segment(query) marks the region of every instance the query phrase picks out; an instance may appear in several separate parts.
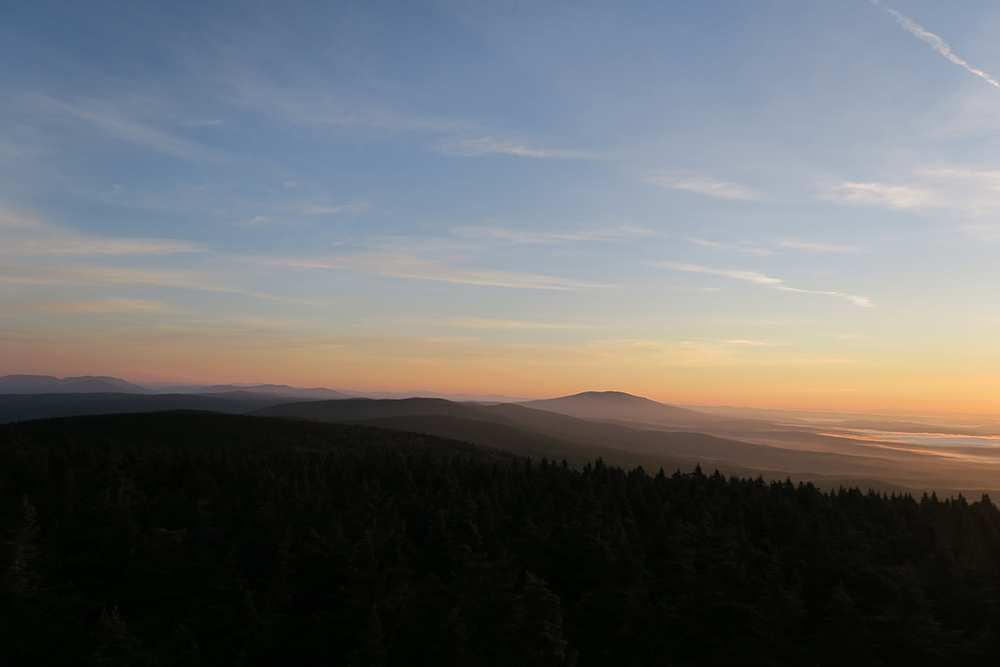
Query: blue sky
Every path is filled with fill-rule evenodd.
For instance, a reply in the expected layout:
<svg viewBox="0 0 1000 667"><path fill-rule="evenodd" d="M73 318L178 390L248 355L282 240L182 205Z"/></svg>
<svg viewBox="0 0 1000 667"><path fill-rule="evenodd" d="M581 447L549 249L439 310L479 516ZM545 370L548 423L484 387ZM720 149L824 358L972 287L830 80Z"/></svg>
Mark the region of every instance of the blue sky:
<svg viewBox="0 0 1000 667"><path fill-rule="evenodd" d="M0 20L0 340L0 372L119 375L142 381L255 381L381 389L425 389L539 396L591 389L618 389L684 402L997 411L1000 368L997 352L1000 83L1000 8L993 3L861 2L641 2L19 3Z"/></svg>

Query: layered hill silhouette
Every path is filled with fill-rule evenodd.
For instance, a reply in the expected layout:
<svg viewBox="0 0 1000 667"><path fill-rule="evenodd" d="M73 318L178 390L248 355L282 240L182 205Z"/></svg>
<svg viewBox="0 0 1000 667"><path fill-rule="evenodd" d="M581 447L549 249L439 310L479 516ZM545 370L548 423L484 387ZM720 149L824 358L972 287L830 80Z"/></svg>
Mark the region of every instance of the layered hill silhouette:
<svg viewBox="0 0 1000 667"><path fill-rule="evenodd" d="M166 393L187 393L216 395L223 394L249 394L275 396L290 398L325 400L351 398L351 394L340 391L322 387L304 388L273 384L238 385L234 384L225 384L221 385L182 385L165 387Z"/></svg>
<svg viewBox="0 0 1000 667"><path fill-rule="evenodd" d="M303 399L327 399L350 398L355 394L320 387L306 388L272 384L173 385L160 386L155 388L141 386L116 377L104 376L86 376L61 378L43 375L0 375L0 395L9 394L105 393L160 394L205 394L238 396L244 394L274 396Z"/></svg>
<svg viewBox="0 0 1000 667"><path fill-rule="evenodd" d="M137 393L150 393L150 390L119 378L104 376L86 376L59 378L52 376L28 375L7 375L0 378L0 394L80 393L114 392Z"/></svg>
<svg viewBox="0 0 1000 667"><path fill-rule="evenodd" d="M618 466L691 470L698 464L733 475L812 481L826 486L855 485L880 489L973 493L1000 488L993 467L1000 464L1000 450L980 447L937 449L912 445L881 445L807 425L780 423L703 413L617 392L591 392L550 400L492 404L452 401L438 398L297 400L279 393L262 393L261 388L296 390L278 385L231 389L219 384L215 393L148 394L117 392L75 393L28 393L0 395L0 423L55 417L176 410L200 410L232 414L254 414L333 422L347 422L453 438L538 459L544 457L580 466L599 457ZM16 386L41 388L66 381L37 376ZM109 378L69 378L83 382Z"/></svg>
<svg viewBox="0 0 1000 667"><path fill-rule="evenodd" d="M637 423L630 425L585 419L514 404L487 405L431 399L378 400L351 399L280 404L260 409L253 414L358 424L418 432L470 442L537 458L543 456L580 466L598 456L615 465L688 470L698 464L730 474L813 480L832 485L858 484L886 490L921 489L961 489L988 490L999 486L989 469L906 450L882 450L831 437L810 451L795 447L791 441L784 447L745 442L702 433L660 430ZM629 401L619 395L612 395L609 402ZM601 401L600 395L586 397L583 401Z"/></svg>
<svg viewBox="0 0 1000 667"><path fill-rule="evenodd" d="M618 391L589 391L565 397L519 402L520 406L587 419L622 422L645 423L678 428L696 428L712 425L720 425L728 427L748 421L729 417L711 414L665 404L641 397Z"/></svg>
<svg viewBox="0 0 1000 667"><path fill-rule="evenodd" d="M5 423L47 418L126 413L157 412L171 410L199 410L230 414L247 414L261 408L286 402L288 398L253 394L248 392L232 392L214 395L174 394L136 394L113 392L89 393L9 394L0 396L0 424Z"/></svg>
<svg viewBox="0 0 1000 667"><path fill-rule="evenodd" d="M320 387L299 387L269 383L204 385L196 384L158 384L147 386L141 386L116 377L102 376L87 376L60 378L44 375L0 375L0 394L79 393L102 393L209 394L213 395L241 393L284 397L288 399L313 400L323 400L365 397L371 398L394 399L421 397L432 397L455 401L498 402L512 402L523 400L499 395L448 394L420 391L397 392L377 391L361 391Z"/></svg>
<svg viewBox="0 0 1000 667"><path fill-rule="evenodd" d="M587 391L572 395L550 399L544 399L520 402L520 405L574 416L599 418L632 419L641 417L660 419L667 418L694 419L704 417L702 413L661 403L642 397L618 391Z"/></svg>

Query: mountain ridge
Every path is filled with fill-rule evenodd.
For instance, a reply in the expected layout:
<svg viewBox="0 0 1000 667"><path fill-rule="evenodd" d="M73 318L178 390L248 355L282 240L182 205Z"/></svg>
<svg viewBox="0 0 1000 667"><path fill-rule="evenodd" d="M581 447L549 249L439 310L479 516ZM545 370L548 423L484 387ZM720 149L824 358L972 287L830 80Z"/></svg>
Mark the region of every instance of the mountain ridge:
<svg viewBox="0 0 1000 667"><path fill-rule="evenodd" d="M730 417L703 413L696 410L674 406L624 392L616 391L586 391L576 394L555 398L519 402L517 404L528 408L553 412L584 419L624 422L635 422L674 426L685 428L698 428L707 424L729 424L738 421Z"/></svg>
<svg viewBox="0 0 1000 667"><path fill-rule="evenodd" d="M120 378L108 376L79 376L59 378L54 376L38 375L8 375L0 377L0 394L81 393L118 392L143 394L152 393L149 389L129 382Z"/></svg>
<svg viewBox="0 0 1000 667"><path fill-rule="evenodd" d="M257 415L360 424L400 430L410 430L513 451L518 454L568 460L576 464L599 456L616 465L641 466L652 469L694 466L695 462L731 474L784 478L840 480L875 479L909 488L990 489L994 483L991 476L975 466L939 458L930 459L924 454L906 449L890 450L856 446L848 440L837 441L837 449L802 449L790 443L751 442L710 433L676 429L664 430L638 423L625 424L612 421L591 420L515 404L455 403L439 399L413 399L393 400L351 399L278 404L251 413Z"/></svg>

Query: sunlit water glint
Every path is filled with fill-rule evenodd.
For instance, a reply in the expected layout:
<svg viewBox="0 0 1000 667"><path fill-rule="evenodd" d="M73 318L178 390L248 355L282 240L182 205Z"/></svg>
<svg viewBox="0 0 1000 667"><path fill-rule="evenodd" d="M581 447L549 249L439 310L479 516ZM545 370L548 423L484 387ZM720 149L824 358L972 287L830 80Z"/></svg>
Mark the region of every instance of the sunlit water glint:
<svg viewBox="0 0 1000 667"><path fill-rule="evenodd" d="M868 430L851 430L852 436L858 439L877 441L894 442L933 447L957 447L1000 447L1000 436L985 436L963 435L932 433L920 433Z"/></svg>

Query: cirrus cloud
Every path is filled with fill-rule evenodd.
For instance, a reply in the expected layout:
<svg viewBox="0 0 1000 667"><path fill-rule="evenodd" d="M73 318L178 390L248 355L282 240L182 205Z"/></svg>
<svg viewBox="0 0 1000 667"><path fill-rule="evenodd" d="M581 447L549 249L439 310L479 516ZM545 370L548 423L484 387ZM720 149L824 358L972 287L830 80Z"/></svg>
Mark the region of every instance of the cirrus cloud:
<svg viewBox="0 0 1000 667"><path fill-rule="evenodd" d="M715 197L730 199L755 201L765 199L762 193L748 186L733 182L719 180L708 176L686 172L661 172L652 174L646 178L647 182L666 188L684 190Z"/></svg>
<svg viewBox="0 0 1000 667"><path fill-rule="evenodd" d="M476 139L452 139L439 142L437 146L439 151L448 155L457 155L465 157L472 157L490 154L499 154L519 157L582 160L593 160L606 159L606 155L598 152L577 150L531 147L525 142L513 140L496 140L491 135Z"/></svg>
<svg viewBox="0 0 1000 667"><path fill-rule="evenodd" d="M47 313L92 314L160 312L166 309L166 305L160 302L114 297L110 297L102 299L89 301L44 301L32 302L25 305L24 310L28 312Z"/></svg>
<svg viewBox="0 0 1000 667"><path fill-rule="evenodd" d="M792 241L781 241L779 246L800 250L819 252L842 253L871 253L872 251L868 249L855 246L841 246L819 243Z"/></svg>
<svg viewBox="0 0 1000 667"><path fill-rule="evenodd" d="M187 242L171 240L89 236L56 226L35 218L19 214L0 205L0 255L15 256L64 255L89 256L116 255L164 255L185 252L199 252L205 250L201 246Z"/></svg>
<svg viewBox="0 0 1000 667"><path fill-rule="evenodd" d="M814 290L792 287L785 284L783 279L770 277L760 273L751 271L717 268L685 263L667 262L655 263L655 266L676 270L715 275L726 277L762 285L776 290L830 296L846 299L855 305L865 307L873 307L872 303L868 297L853 295L841 292Z"/></svg>
<svg viewBox="0 0 1000 667"><path fill-rule="evenodd" d="M370 253L359 255L313 259L270 260L269 264L306 269L345 269L370 273L390 277L447 282L460 284L505 287L523 289L536 289L566 291L607 288L614 286L558 277L498 270L472 269L457 268L440 261L396 253Z"/></svg>

